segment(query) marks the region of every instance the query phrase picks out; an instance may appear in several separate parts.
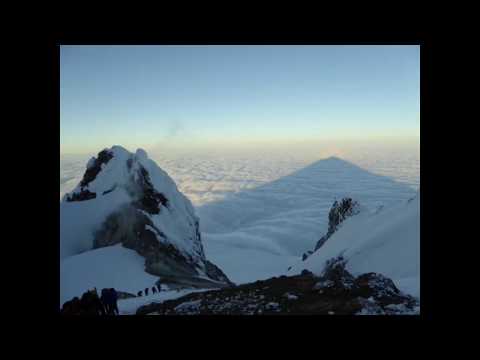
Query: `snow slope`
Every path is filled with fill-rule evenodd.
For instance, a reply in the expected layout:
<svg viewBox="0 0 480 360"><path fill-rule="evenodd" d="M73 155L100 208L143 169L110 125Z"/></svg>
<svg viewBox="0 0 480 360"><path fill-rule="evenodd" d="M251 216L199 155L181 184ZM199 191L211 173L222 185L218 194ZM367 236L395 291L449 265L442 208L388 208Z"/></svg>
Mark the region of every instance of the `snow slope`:
<svg viewBox="0 0 480 360"><path fill-rule="evenodd" d="M60 305L76 296L80 297L86 290L96 287L99 291L103 288L114 288L118 290L135 294L144 288L153 286L158 279L158 277L150 275L144 271L144 259L134 251L125 248L119 244L114 246L100 248L66 258L60 261Z"/></svg>
<svg viewBox="0 0 480 360"><path fill-rule="evenodd" d="M87 289L97 288L98 292L104 288L113 288L136 295L138 291L154 285L159 278L144 272L144 259L134 251L125 248L120 245L101 248L66 258L60 262L61 284L60 305L76 296L80 297ZM119 300L118 305L121 314L134 314L138 307L153 302L159 302L177 298L192 292L212 290L211 288L205 289L195 289L170 290L162 284L162 292L145 296Z"/></svg>
<svg viewBox="0 0 480 360"><path fill-rule="evenodd" d="M346 269L356 276L368 272L378 272L392 279L401 290L414 296L420 297L420 197L419 192L412 200L406 201L376 213L363 213L347 219L337 231L325 242L323 246L304 261L297 262L288 273L293 274L300 273L303 269L307 269L315 273L320 274L324 267L327 260L342 255L347 261Z"/></svg>
<svg viewBox="0 0 480 360"><path fill-rule="evenodd" d="M268 250L261 249L260 245L253 240L242 243L241 238L242 234L237 232L233 235L238 237L235 242L230 242L229 234L212 234L204 233L202 237L204 241L206 256L220 266L224 272L231 280L237 284L246 283L262 279L267 279L285 273L288 265L298 260L298 257L284 254L277 254ZM257 240L262 241L261 236Z"/></svg>

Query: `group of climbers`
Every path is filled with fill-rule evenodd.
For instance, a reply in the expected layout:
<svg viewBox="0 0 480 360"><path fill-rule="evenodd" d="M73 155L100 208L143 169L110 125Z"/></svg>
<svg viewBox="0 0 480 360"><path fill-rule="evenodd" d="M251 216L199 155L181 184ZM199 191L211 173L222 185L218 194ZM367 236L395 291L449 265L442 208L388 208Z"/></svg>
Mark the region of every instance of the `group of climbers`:
<svg viewBox="0 0 480 360"><path fill-rule="evenodd" d="M101 296L99 296L96 287L92 290L88 290L80 297L82 298L75 297L71 300L64 303L61 310L61 314L72 315L119 315L118 304L117 306L118 296L117 291L113 288L104 288L101 292ZM138 291L137 296L140 297L143 295L148 296L150 288L148 287L142 291ZM161 284L151 287L152 294L154 294L161 291Z"/></svg>
<svg viewBox="0 0 480 360"><path fill-rule="evenodd" d="M142 295L143 294L148 297L149 289L147 286L142 292L142 290L137 293L137 297L141 297ZM152 287L151 290L152 290L152 294L154 294L157 292L157 288L159 293L161 290L161 286L160 284L156 284L158 285Z"/></svg>
<svg viewBox="0 0 480 360"><path fill-rule="evenodd" d="M100 298L96 288L92 290L88 290L80 297L82 298L75 297L71 300L64 303L61 310L61 313L67 315L118 315L119 313L117 302L118 300L118 293L114 288L102 289Z"/></svg>

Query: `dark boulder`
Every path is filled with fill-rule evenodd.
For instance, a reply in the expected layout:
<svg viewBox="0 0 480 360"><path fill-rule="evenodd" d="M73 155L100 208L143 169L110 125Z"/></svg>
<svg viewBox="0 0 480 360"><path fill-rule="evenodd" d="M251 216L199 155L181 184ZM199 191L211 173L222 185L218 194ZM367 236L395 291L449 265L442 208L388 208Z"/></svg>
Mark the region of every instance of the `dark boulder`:
<svg viewBox="0 0 480 360"><path fill-rule="evenodd" d="M317 283L314 288L316 290L321 290L323 294L334 296L343 296L349 294L354 286L355 278L345 268L346 263L342 256L328 261Z"/></svg>
<svg viewBox="0 0 480 360"><path fill-rule="evenodd" d="M395 285L392 280L378 273L369 273L363 274L356 278L355 283L354 295L366 298L372 298L381 305L396 304L403 302L405 297Z"/></svg>
<svg viewBox="0 0 480 360"><path fill-rule="evenodd" d="M310 271L306 269L303 269L301 273L302 276L314 276L314 274Z"/></svg>

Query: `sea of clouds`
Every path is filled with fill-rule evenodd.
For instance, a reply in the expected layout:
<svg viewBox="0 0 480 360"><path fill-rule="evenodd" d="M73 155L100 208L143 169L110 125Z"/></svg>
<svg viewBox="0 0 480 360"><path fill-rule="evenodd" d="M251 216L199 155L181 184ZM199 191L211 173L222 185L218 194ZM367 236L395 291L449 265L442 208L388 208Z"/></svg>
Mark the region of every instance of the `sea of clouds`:
<svg viewBox="0 0 480 360"><path fill-rule="evenodd" d="M195 206L200 206L210 202L220 200L233 193L254 188L266 183L271 182L306 167L319 160L334 156L350 162L372 173L385 176L414 189L418 189L420 182L420 157L419 144L411 145L365 145L353 147L328 147L316 149L302 149L303 151L288 151L288 149L275 149L270 151L250 149L246 151L222 151L221 149L209 151L196 151L177 153L170 151L155 150L148 152L150 157L174 179L180 191L187 195ZM71 154L61 154L60 159L60 198L67 192L73 189L82 178L88 159L96 154L75 155Z"/></svg>

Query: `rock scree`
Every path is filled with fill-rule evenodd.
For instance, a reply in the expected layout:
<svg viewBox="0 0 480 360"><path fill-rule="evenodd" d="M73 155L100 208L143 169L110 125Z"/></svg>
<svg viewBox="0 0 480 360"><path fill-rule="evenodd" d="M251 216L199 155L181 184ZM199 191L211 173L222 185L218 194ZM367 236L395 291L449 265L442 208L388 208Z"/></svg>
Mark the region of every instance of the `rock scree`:
<svg viewBox="0 0 480 360"><path fill-rule="evenodd" d="M369 273L355 277L345 269L345 261L340 257L328 262L323 273L319 277L306 270L299 275L274 277L269 279L217 290L189 294L180 298L159 303L154 303L140 307L137 311L136 315L277 315L396 315L419 314L419 303L418 299L400 292L391 280L381 274Z"/></svg>

